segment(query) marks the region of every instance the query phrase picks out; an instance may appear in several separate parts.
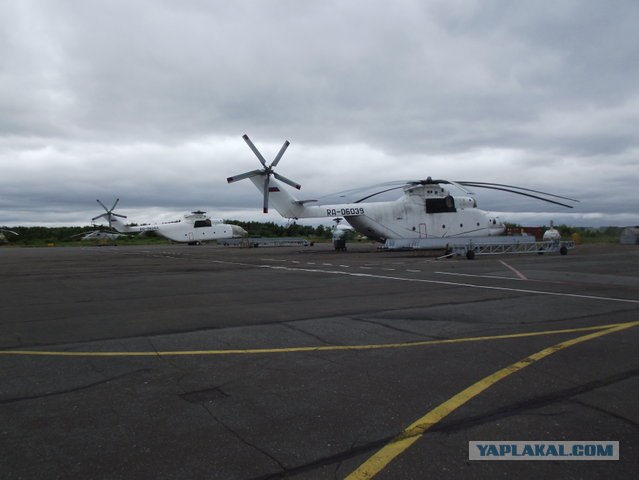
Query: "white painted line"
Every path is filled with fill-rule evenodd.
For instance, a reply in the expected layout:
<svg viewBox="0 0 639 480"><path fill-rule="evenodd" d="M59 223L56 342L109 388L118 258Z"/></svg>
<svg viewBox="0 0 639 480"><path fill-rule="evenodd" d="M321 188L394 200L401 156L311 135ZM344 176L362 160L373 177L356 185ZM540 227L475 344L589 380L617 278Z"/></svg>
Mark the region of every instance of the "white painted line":
<svg viewBox="0 0 639 480"><path fill-rule="evenodd" d="M371 278L418 283L434 284L452 286L519 293L525 293L539 295L596 300L635 304L639 304L639 300L619 298L555 292L536 290L481 285L434 280L415 278L408 278L366 273L357 273L351 272L301 268L295 268L262 264L262 265L239 262L235 262L218 260L211 260L212 263L235 265L257 268L263 268L296 272L316 273L325 274L344 275L358 277Z"/></svg>
<svg viewBox="0 0 639 480"><path fill-rule="evenodd" d="M421 273L421 270L409 269L405 270L408 272L415 273Z"/></svg>
<svg viewBox="0 0 639 480"><path fill-rule="evenodd" d="M496 279L522 281L518 278L500 276L484 275L469 274L450 272L445 272L437 271L432 273L444 275L457 276L469 277L482 278L487 278Z"/></svg>
<svg viewBox="0 0 639 480"><path fill-rule="evenodd" d="M499 260L500 263L512 271L522 280L528 280L522 273L515 268L510 265L504 261L503 260Z"/></svg>

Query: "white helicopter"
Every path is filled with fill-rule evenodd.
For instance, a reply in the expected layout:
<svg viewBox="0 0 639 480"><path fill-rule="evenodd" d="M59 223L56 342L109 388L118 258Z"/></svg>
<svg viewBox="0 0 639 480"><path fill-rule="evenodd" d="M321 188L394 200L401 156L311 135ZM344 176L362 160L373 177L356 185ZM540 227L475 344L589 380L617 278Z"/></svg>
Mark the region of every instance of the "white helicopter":
<svg viewBox="0 0 639 480"><path fill-rule="evenodd" d="M264 168L227 178L228 184L249 178L263 195L263 211L268 213L269 201L284 218L316 218L342 216L357 232L381 243L392 239L414 239L418 238L441 239L441 245L433 243L433 249L446 246L450 238L495 236L504 233L505 227L498 217L488 212L478 209L476 201L465 187L494 189L526 196L571 208L572 206L544 197L550 197L576 202L577 200L534 190L502 184L462 181L434 180L429 177L425 180L393 182L384 185L395 185L351 203L328 205L307 205L318 200L299 200L285 190L278 180L299 190L302 186L274 171L290 143L286 140L270 166L248 137L244 134L243 138ZM376 195L399 188L403 189L403 195L394 201L364 202ZM459 189L466 195L452 196L448 188L449 184Z"/></svg>
<svg viewBox="0 0 639 480"><path fill-rule="evenodd" d="M20 235L16 232L2 227L0 227L0 244L7 243L8 243L5 233L9 233L15 235Z"/></svg>
<svg viewBox="0 0 639 480"><path fill-rule="evenodd" d="M118 232L125 234L153 232L174 242L193 244L198 244L206 241L246 237L249 233L238 225L226 224L221 221L214 221L203 211L198 210L184 215L182 219L163 223L135 226L126 225L120 218L127 218L126 216L114 213L114 210L119 201L119 197L109 210L100 200L96 201L104 208L105 213L94 217L92 221L102 218L106 218L110 229L114 229Z"/></svg>
<svg viewBox="0 0 639 480"><path fill-rule="evenodd" d="M79 239L82 241L115 241L119 238L128 236L127 234L119 233L111 231L106 231L101 229L97 229L97 230L81 232L81 233L74 235L73 234L70 238L82 237Z"/></svg>

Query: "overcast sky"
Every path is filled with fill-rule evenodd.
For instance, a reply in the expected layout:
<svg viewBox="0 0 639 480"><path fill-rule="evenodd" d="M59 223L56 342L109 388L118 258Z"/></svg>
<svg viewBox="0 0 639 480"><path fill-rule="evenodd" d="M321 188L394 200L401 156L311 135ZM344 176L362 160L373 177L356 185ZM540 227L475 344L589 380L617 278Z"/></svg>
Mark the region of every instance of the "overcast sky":
<svg viewBox="0 0 639 480"><path fill-rule="evenodd" d="M192 209L205 209L215 218L282 221L277 213L261 214L261 196L249 181L228 185L225 178L260 166L240 136L246 132L269 161L287 138L291 143L277 171L303 185L299 198L314 198L349 188L391 180L433 178L508 183L580 199L574 211L509 195L474 191L480 208L501 212L501 219L532 225L554 222L572 225L639 225L639 1L624 1L371 1L81 0L5 0L0 3L0 225L86 225L102 211L95 199L110 205L119 196L119 211L133 221L168 220Z"/></svg>

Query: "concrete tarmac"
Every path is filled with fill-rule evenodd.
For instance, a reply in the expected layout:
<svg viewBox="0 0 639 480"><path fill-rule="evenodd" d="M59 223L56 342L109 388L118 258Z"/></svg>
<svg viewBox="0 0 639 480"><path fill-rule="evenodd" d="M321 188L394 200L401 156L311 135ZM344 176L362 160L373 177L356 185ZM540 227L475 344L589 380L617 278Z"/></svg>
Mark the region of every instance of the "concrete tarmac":
<svg viewBox="0 0 639 480"><path fill-rule="evenodd" d="M0 247L0 479L161 479L374 478L378 479L535 478L635 478L639 463L639 248L632 246L579 246L566 256L546 255L440 259L432 252L380 252L370 244L353 244L345 254L324 246L243 249L210 245L198 246L35 248ZM469 441L619 441L620 460L469 461Z"/></svg>

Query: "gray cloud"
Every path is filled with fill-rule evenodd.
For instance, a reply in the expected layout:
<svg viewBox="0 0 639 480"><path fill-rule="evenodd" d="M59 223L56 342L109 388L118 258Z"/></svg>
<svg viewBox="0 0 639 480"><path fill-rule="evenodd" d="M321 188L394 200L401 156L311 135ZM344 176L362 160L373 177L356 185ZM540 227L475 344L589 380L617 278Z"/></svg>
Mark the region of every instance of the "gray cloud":
<svg viewBox="0 0 639 480"><path fill-rule="evenodd" d="M95 198L122 198L122 206L141 216L170 214L210 204L216 210L259 219L259 195L248 182L227 187L225 177L256 167L256 161L239 137L246 131L271 158L286 137L293 142L281 165L282 173L302 183L305 197L391 179L435 177L512 183L580 198L579 213L567 218L578 224L633 223L637 211L639 92L636 81L639 76L639 7L633 0L601 4L582 1L539 2L475 1L324 2L270 1L235 2L22 1L13 0L0 6L0 223L82 223L95 214ZM560 215L556 208L477 192L481 207L505 211L518 209Z"/></svg>

